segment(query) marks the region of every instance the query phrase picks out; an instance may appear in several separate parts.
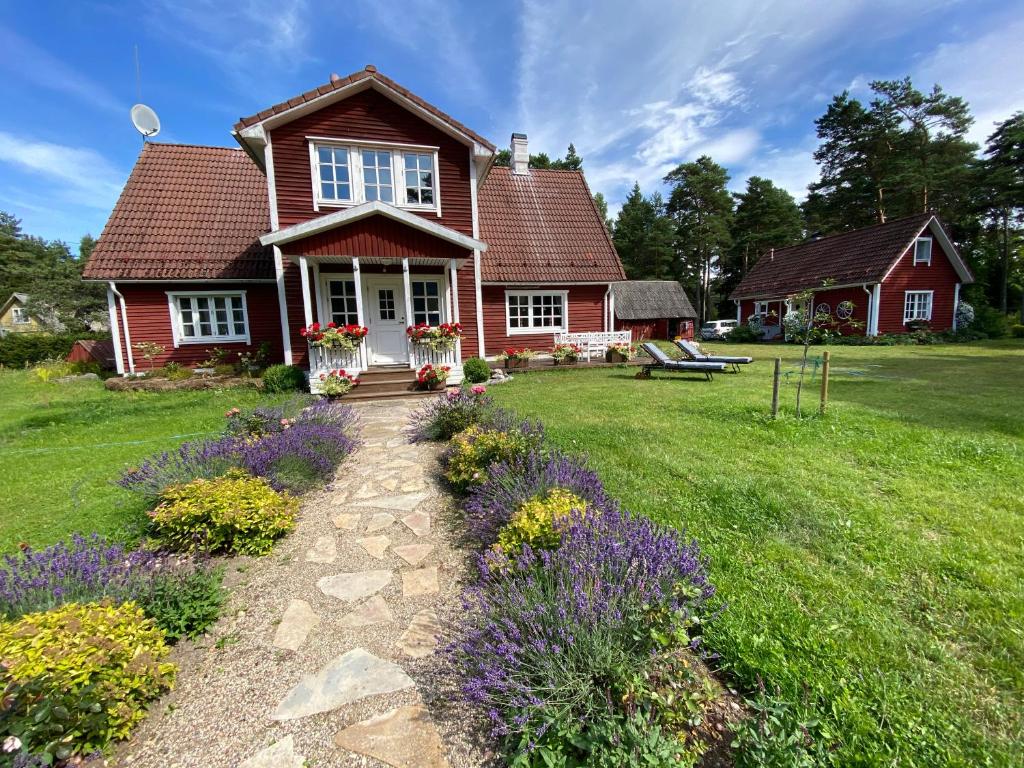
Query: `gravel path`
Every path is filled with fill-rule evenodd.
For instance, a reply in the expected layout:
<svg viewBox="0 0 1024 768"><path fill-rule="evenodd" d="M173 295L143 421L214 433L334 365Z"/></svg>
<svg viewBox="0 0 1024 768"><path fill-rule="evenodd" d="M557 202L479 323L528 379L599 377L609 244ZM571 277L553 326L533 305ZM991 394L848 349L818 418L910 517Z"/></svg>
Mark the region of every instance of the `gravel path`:
<svg viewBox="0 0 1024 768"><path fill-rule="evenodd" d="M363 445L341 467L332 486L305 498L297 528L267 558L231 560L232 597L227 612L212 632L196 644L185 644L174 652L180 667L177 689L159 704L117 755L116 764L152 768L291 768L335 766L409 766L465 768L487 764L488 755L472 742L473 722L446 702L447 669L434 653L440 621L457 614L461 584L467 568L466 553L456 546L457 531L446 526L453 500L438 484L437 445L410 444L402 434L414 404L395 400L356 405L361 416Z"/></svg>

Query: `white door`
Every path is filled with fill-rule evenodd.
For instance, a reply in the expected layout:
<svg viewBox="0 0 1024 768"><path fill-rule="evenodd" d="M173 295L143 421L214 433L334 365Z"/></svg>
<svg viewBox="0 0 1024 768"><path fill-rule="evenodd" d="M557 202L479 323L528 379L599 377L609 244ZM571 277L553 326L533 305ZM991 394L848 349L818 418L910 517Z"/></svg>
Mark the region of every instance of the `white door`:
<svg viewBox="0 0 1024 768"><path fill-rule="evenodd" d="M365 305L368 309L368 351L370 364L399 364L408 362L407 324L405 314L405 301L402 278L388 277L371 277L366 280L366 290Z"/></svg>

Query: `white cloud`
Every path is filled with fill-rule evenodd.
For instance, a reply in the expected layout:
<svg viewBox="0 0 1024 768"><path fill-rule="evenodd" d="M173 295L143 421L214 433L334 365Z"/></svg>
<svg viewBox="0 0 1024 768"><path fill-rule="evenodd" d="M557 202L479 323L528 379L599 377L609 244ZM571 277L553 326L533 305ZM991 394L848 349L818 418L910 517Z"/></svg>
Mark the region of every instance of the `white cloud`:
<svg viewBox="0 0 1024 768"><path fill-rule="evenodd" d="M33 187L54 201L108 211L113 208L124 182L124 175L115 168L101 155L92 149L68 146L19 137L5 132L0 132L0 160L34 179Z"/></svg>
<svg viewBox="0 0 1024 768"><path fill-rule="evenodd" d="M797 148L786 150L775 148L769 148L748 159L738 166L732 177L730 185L735 192L745 188L747 179L752 176L758 176L770 179L778 186L788 191L799 202L807 196L807 186L818 178L818 168L812 155L816 141L812 135Z"/></svg>

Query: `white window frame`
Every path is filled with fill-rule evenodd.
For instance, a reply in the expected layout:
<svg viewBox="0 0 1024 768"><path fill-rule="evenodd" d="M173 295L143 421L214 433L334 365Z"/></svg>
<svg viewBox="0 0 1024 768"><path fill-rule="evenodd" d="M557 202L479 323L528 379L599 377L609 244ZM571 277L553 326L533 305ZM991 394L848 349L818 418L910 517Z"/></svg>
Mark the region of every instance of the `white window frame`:
<svg viewBox="0 0 1024 768"><path fill-rule="evenodd" d="M171 322L173 345L176 348L183 345L198 345L222 343L244 343L248 346L251 342L246 290L233 290L229 291L166 291ZM201 298L203 297L210 299L224 297L240 298L245 330L244 335L231 334L227 336L215 335L185 337L179 302L179 298ZM214 321L210 327L216 326Z"/></svg>
<svg viewBox="0 0 1024 768"><path fill-rule="evenodd" d="M754 310L753 314L767 317L770 313L770 309L771 301L754 301Z"/></svg>
<svg viewBox="0 0 1024 768"><path fill-rule="evenodd" d="M314 136L306 136L309 147L310 167L314 210L352 207L366 202L362 155L364 149L390 153L392 183L394 200L391 204L397 207L413 211L432 212L441 218L441 194L439 178L439 147L385 142L375 142ZM348 150L351 200L324 199L321 194L318 147ZM433 160L433 170L432 174L434 203L430 204L410 203L406 197L405 172L405 156L406 152L431 156Z"/></svg>
<svg viewBox="0 0 1024 768"><path fill-rule="evenodd" d="M334 321L331 302L332 298L330 284L332 282L352 282L354 290L353 297L356 302L356 307L353 313L356 317L352 324L358 324L358 311L360 300L358 296L359 287L352 272L342 273L330 273L321 273L321 304L318 308L318 320L323 324Z"/></svg>
<svg viewBox="0 0 1024 768"><path fill-rule="evenodd" d="M515 290L506 290L504 298L506 322L506 335L510 336L521 335L529 335L567 333L569 328L569 299L567 290L547 291ZM562 326L533 326L534 318L532 310L533 304L533 298L539 296L557 296L562 298ZM526 328L511 326L511 317L509 309L509 299L513 296L524 296L529 298L529 316L530 326Z"/></svg>
<svg viewBox="0 0 1024 768"><path fill-rule="evenodd" d="M12 307L12 322L16 325L25 325L30 324L31 320L28 313L24 307L14 306L16 307Z"/></svg>
<svg viewBox="0 0 1024 768"><path fill-rule="evenodd" d="M915 241L914 246L913 261L913 265L916 266L919 264L931 265L933 248L934 246L932 237L918 237ZM924 243L928 243L927 254L927 258L919 258L918 252L919 246Z"/></svg>
<svg viewBox="0 0 1024 768"><path fill-rule="evenodd" d="M930 322L932 318L934 290L909 290L905 292L903 318L903 325L916 321ZM927 316L923 317L917 314L918 303L916 299L923 296L927 298ZM911 297L914 297L915 301L911 304Z"/></svg>
<svg viewBox="0 0 1024 768"><path fill-rule="evenodd" d="M412 314L409 324L412 325L416 324L416 311L413 303L416 297L412 293L412 287L414 283L434 283L437 287L437 296L438 308L437 312L439 319L439 324L446 322L446 288L444 279L440 276L431 276L411 275L409 285L410 294L409 299ZM430 312L428 309L425 314L429 316Z"/></svg>

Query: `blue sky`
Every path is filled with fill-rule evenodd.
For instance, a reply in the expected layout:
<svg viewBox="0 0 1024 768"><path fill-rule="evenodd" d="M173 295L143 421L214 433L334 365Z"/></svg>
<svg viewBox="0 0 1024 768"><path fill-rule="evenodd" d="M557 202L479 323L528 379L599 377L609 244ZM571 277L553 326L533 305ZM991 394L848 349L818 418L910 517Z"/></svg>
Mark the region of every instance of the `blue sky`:
<svg viewBox="0 0 1024 768"><path fill-rule="evenodd" d="M0 208L16 214L27 232L76 243L85 231L98 236L141 147L127 114L137 95L133 45L140 46L142 100L157 109L164 126L159 140L231 146L230 129L235 120L369 63L504 147L512 130L528 132L531 150L560 155L572 140L583 157L591 189L605 193L615 210L636 178L649 193L672 166L706 153L729 168L737 190L749 175L768 176L800 197L815 175L813 122L833 95L847 88L864 97L870 80L911 75L922 88L937 82L970 101L977 120L971 137L982 141L995 122L1024 107L1024 7L1006 0L935 0L794 2L666 0L474 2L429 0L419 2L271 0L149 0L137 3L0 0L0 193Z"/></svg>

